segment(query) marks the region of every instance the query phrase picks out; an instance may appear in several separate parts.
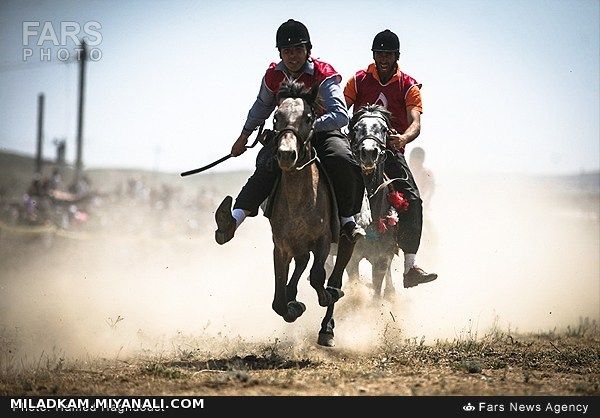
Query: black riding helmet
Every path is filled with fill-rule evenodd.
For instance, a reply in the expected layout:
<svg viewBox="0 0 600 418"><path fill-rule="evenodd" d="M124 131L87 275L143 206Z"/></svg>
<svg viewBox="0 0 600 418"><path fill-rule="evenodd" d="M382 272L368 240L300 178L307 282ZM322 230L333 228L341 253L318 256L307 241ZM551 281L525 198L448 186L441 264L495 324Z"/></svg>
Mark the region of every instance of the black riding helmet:
<svg viewBox="0 0 600 418"><path fill-rule="evenodd" d="M305 44L309 52L312 48L309 33L305 25L298 21L290 19L279 26L276 35L276 47L280 50L284 48L296 45Z"/></svg>
<svg viewBox="0 0 600 418"><path fill-rule="evenodd" d="M399 38L396 34L392 32L388 29L386 29L376 35L373 41L372 48L372 52L395 52L399 54L400 46Z"/></svg>

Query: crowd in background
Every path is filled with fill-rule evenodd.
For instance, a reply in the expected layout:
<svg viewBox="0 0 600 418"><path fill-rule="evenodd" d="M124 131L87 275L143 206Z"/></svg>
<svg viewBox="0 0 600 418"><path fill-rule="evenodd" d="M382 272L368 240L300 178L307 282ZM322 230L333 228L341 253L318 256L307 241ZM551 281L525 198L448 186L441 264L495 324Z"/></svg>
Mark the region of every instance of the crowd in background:
<svg viewBox="0 0 600 418"><path fill-rule="evenodd" d="M191 193L185 193L181 188L177 188L164 182L147 182L142 175L133 175L121 181L111 190L96 187L85 174L77 182L68 186L64 181L59 169L54 169L50 175L43 177L38 174L34 175L26 190L15 193L4 188L0 192L0 226L24 229L39 227L47 227L63 231L92 233L113 232L135 236L156 237L171 237L198 234L208 231L211 222L208 217L213 209L215 198L215 190L200 189ZM17 194L21 197L12 199L7 196Z"/></svg>

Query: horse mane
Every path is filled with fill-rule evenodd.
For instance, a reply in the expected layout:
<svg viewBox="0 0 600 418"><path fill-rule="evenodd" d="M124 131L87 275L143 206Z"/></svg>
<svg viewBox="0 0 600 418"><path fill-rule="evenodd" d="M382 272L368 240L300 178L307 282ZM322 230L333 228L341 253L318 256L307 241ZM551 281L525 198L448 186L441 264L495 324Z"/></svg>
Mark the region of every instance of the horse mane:
<svg viewBox="0 0 600 418"><path fill-rule="evenodd" d="M314 104L316 100L318 92L318 85L315 85L310 89L305 88L304 84L294 81L284 81L281 85L279 90L277 94L277 99L278 101L282 100L286 98L299 98L307 101L310 106Z"/></svg>
<svg viewBox="0 0 600 418"><path fill-rule="evenodd" d="M349 125L349 129L353 129L354 125L364 116L374 114L383 118L388 126L390 128L391 124L392 113L382 106L374 104L369 104L362 107L356 112L353 115Z"/></svg>

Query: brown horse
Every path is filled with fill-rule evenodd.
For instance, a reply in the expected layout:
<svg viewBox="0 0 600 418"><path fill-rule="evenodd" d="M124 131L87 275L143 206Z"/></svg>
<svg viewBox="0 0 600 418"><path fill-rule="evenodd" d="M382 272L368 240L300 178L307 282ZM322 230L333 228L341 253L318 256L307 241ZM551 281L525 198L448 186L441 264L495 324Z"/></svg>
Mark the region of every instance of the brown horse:
<svg viewBox="0 0 600 418"><path fill-rule="evenodd" d="M318 91L316 87L308 91L298 82L283 83L278 93L278 107L274 117L277 162L282 171L277 191L273 198L270 220L274 245L275 292L272 308L288 322L294 322L305 310L305 305L296 300L298 280L308 264L311 251L313 255L313 264L310 270L310 283L317 293L319 305L328 308L328 314L323 321L318 340L319 345L334 346L332 321L333 305L343 294L340 288L343 271L352 254L353 244L345 238L340 238L340 255L325 289L326 275L324 265L333 240L331 222L332 201L327 184L316 163L316 154L311 144L315 119L314 106ZM288 283L289 267L292 258L296 262L293 274Z"/></svg>

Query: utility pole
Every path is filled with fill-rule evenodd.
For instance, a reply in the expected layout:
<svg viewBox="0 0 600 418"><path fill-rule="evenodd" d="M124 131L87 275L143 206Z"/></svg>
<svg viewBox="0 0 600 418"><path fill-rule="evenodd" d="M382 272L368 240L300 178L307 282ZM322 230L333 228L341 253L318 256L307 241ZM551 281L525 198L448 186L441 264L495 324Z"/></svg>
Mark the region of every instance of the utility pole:
<svg viewBox="0 0 600 418"><path fill-rule="evenodd" d="M56 147L56 153L55 166L62 172L64 168L65 164L66 141L66 138L55 138L53 142Z"/></svg>
<svg viewBox="0 0 600 418"><path fill-rule="evenodd" d="M78 107L77 143L77 151L76 160L75 175L72 186L77 187L81 178L83 166L82 159L83 133L83 119L85 95L85 68L87 57L87 47L84 39L82 42L82 52L79 58L79 84Z"/></svg>
<svg viewBox="0 0 600 418"><path fill-rule="evenodd" d="M36 154L35 173L42 175L42 153L43 131L44 95L45 94L39 93L37 102L38 106L37 117L38 115L37 124L37 147Z"/></svg>

